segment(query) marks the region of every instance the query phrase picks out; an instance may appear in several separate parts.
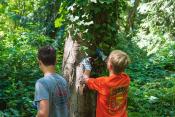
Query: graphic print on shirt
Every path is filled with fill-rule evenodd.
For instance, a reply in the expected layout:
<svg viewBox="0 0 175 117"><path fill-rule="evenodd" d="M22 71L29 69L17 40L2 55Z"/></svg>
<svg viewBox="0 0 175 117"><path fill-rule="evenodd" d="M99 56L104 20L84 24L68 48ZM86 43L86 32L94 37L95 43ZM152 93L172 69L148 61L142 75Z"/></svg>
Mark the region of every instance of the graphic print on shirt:
<svg viewBox="0 0 175 117"><path fill-rule="evenodd" d="M67 100L67 94L66 87L61 84L62 83L57 83L57 84L54 90L54 99L57 104L57 105L61 105L65 104L65 103Z"/></svg>
<svg viewBox="0 0 175 117"><path fill-rule="evenodd" d="M118 87L116 88L111 88L110 90L110 94L107 101L108 107L108 112L112 115L116 114L117 111L118 113L120 109L123 104L126 100L125 99L128 91L128 87Z"/></svg>

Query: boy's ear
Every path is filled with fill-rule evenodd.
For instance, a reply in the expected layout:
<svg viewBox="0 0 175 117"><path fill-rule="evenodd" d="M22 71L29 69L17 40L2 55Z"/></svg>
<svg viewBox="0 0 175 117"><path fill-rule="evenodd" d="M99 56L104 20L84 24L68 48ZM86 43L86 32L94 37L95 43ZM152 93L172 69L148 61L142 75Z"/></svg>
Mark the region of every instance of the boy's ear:
<svg viewBox="0 0 175 117"><path fill-rule="evenodd" d="M112 70L113 70L113 67L111 63L109 65L109 69Z"/></svg>
<svg viewBox="0 0 175 117"><path fill-rule="evenodd" d="M42 61L37 58L37 60L40 66L41 64L42 66Z"/></svg>
<svg viewBox="0 0 175 117"><path fill-rule="evenodd" d="M108 61L107 65L108 63L108 68L109 70L113 70L113 67L110 61Z"/></svg>

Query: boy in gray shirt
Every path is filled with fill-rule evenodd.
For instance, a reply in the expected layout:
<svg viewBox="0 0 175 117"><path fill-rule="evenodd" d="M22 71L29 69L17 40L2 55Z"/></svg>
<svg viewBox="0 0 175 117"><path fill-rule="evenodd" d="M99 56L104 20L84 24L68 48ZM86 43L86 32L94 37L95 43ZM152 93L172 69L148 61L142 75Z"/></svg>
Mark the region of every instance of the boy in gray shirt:
<svg viewBox="0 0 175 117"><path fill-rule="evenodd" d="M55 69L56 59L56 53L55 49L49 46L45 46L45 47L40 48L38 52L38 58L39 66L41 70L44 74L44 77L37 80L35 87L35 96L34 101L37 107L38 111L36 117L68 117L68 101L69 91L66 80L61 76L57 74L56 73Z"/></svg>

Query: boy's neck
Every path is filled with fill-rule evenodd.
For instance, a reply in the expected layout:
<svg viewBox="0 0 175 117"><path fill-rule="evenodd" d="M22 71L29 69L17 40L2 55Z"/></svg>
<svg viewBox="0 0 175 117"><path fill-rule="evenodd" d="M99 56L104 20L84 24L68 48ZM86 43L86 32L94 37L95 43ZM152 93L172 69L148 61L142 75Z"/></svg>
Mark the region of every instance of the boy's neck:
<svg viewBox="0 0 175 117"><path fill-rule="evenodd" d="M109 70L109 76L113 76L111 75L115 74L115 72L111 70L110 72Z"/></svg>
<svg viewBox="0 0 175 117"><path fill-rule="evenodd" d="M117 73L113 71L109 71L109 76L111 76L115 74L117 75L118 74L122 74L124 72Z"/></svg>
<svg viewBox="0 0 175 117"><path fill-rule="evenodd" d="M49 74L54 74L56 72L55 68L56 67L52 65L50 66L45 66L43 70L44 75Z"/></svg>

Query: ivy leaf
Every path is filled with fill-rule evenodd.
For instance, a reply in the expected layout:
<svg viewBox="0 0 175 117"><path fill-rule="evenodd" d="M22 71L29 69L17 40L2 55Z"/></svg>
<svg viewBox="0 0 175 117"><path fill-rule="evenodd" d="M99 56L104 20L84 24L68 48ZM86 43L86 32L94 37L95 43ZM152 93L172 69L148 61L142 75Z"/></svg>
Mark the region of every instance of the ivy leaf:
<svg viewBox="0 0 175 117"><path fill-rule="evenodd" d="M105 3L109 4L115 1L113 0L100 0L98 1L102 4Z"/></svg>
<svg viewBox="0 0 175 117"><path fill-rule="evenodd" d="M56 19L55 22L55 27L57 28L62 26L62 23L64 20L62 16L61 17Z"/></svg>
<svg viewBox="0 0 175 117"><path fill-rule="evenodd" d="M90 0L91 2L96 3L97 3L97 0Z"/></svg>
<svg viewBox="0 0 175 117"><path fill-rule="evenodd" d="M91 21L89 22L85 22L84 25L88 26L94 23L95 22Z"/></svg>

